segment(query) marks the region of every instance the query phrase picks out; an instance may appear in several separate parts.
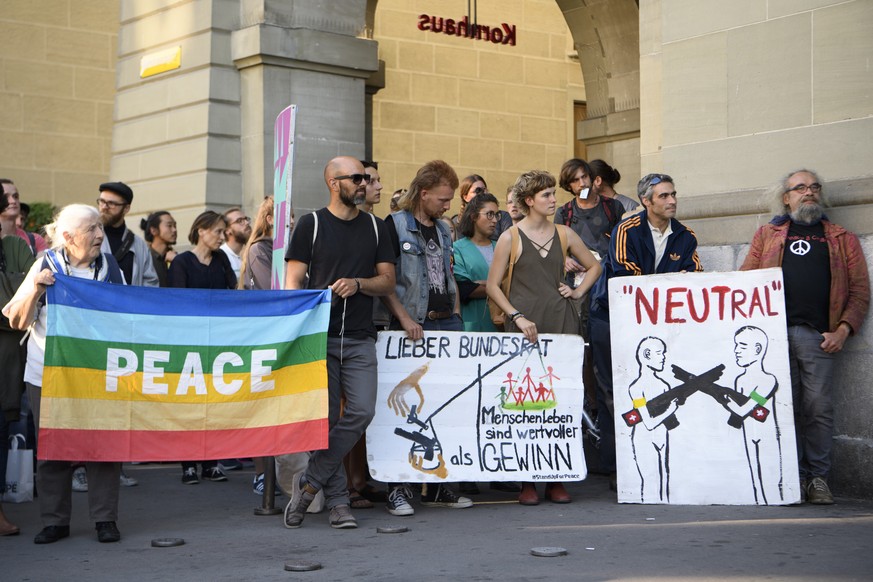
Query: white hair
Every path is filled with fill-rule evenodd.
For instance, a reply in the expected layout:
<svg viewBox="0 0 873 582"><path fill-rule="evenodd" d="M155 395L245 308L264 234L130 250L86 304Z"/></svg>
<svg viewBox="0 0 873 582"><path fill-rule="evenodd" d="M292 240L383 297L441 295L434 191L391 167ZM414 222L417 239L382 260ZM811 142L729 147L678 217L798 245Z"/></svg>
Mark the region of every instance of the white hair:
<svg viewBox="0 0 873 582"><path fill-rule="evenodd" d="M81 204L70 204L60 210L52 223L45 226L45 231L52 249L59 249L63 247L66 241L64 236L65 232L73 236L82 230L83 225L92 223L94 221L99 221L99 212L92 206Z"/></svg>

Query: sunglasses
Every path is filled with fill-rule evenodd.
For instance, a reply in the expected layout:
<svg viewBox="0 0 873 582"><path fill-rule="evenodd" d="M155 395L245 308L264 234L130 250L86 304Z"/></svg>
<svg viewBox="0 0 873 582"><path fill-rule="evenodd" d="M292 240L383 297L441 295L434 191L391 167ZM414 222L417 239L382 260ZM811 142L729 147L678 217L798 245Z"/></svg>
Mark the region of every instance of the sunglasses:
<svg viewBox="0 0 873 582"><path fill-rule="evenodd" d="M656 185L662 182L674 183L672 178L668 175L664 174L650 174L643 178L649 180L649 185L652 186Z"/></svg>
<svg viewBox="0 0 873 582"><path fill-rule="evenodd" d="M336 176L333 178L336 180L341 180L348 179L352 181L355 185L359 185L363 182L369 183L372 177L368 174L360 174L356 173L356 174Z"/></svg>

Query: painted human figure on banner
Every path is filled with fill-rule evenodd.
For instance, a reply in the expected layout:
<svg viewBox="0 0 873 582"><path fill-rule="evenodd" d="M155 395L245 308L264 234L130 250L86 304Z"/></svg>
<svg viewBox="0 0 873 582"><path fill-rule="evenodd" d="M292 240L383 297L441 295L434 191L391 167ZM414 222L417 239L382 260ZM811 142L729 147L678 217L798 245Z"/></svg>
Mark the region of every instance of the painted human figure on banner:
<svg viewBox="0 0 873 582"><path fill-rule="evenodd" d="M629 414L636 414L631 431L631 439L634 459L640 479L640 499L652 499L664 502L669 499L669 434L664 422L678 410L678 400L673 397L665 409L655 414L651 414L647 406L647 402L670 391L670 385L657 374L664 371L667 347L661 339L654 337L646 337L638 345L636 355L639 366L639 376L630 384L628 391L635 410Z"/></svg>
<svg viewBox="0 0 873 582"><path fill-rule="evenodd" d="M791 393L777 388L790 384L782 275L778 269L753 271L759 276L750 279L745 272L654 275L622 278L609 285L610 305L618 306L611 321L615 405L618 501L629 503L724 504L778 505L794 503L800 500L800 483L794 476L797 467ZM638 346L635 352L627 349L628 344Z"/></svg>
<svg viewBox="0 0 873 582"><path fill-rule="evenodd" d="M783 501L783 487L782 464L769 461L775 458L781 459L781 436L774 403L775 393L779 385L777 377L766 371L763 365L768 345L768 335L760 328L753 326L744 326L737 331L734 337L736 364L744 369L734 382L735 391L748 399L742 404L726 395L724 401L726 408L742 419L742 430L755 502L759 504Z"/></svg>

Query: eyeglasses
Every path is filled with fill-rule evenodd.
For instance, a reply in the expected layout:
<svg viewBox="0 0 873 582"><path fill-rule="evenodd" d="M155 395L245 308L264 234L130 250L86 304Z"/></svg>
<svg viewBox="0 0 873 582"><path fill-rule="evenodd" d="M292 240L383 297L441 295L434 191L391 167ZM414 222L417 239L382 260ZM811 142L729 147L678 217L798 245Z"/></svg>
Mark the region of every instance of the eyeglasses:
<svg viewBox="0 0 873 582"><path fill-rule="evenodd" d="M236 219L231 222L231 224L240 224L238 225L248 224L252 221L251 220L248 216L244 216Z"/></svg>
<svg viewBox="0 0 873 582"><path fill-rule="evenodd" d="M473 194L476 195L482 194L486 193L486 189L483 187L478 187L473 190Z"/></svg>
<svg viewBox="0 0 873 582"><path fill-rule="evenodd" d="M112 208L117 208L122 207L127 205L127 203L120 203L100 198L96 199L97 206L106 206Z"/></svg>
<svg viewBox="0 0 873 582"><path fill-rule="evenodd" d="M786 192L796 191L800 194L806 194L807 191L811 191L813 193L820 193L822 189L822 185L819 183L813 183L808 185L804 184L799 184L787 190Z"/></svg>
<svg viewBox="0 0 873 582"><path fill-rule="evenodd" d="M336 176L333 179L338 180L350 179L355 185L359 185L363 182L369 183L371 180L371 176L368 174L356 174Z"/></svg>
<svg viewBox="0 0 873 582"><path fill-rule="evenodd" d="M485 216L488 220L493 220L497 218L498 216L498 212L492 211L488 211L486 212L481 212L477 213L481 216Z"/></svg>

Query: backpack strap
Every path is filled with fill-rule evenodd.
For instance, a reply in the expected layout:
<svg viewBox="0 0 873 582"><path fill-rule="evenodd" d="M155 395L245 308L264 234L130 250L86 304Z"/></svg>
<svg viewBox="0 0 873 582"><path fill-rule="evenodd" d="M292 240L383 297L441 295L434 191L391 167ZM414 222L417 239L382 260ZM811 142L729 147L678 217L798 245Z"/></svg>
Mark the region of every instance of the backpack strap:
<svg viewBox="0 0 873 582"><path fill-rule="evenodd" d="M313 232L311 244L310 257L310 261L307 267L307 277L311 276L310 274L312 259L314 252L315 244L318 232L318 220L317 211L313 211L311 214L313 218L314 223L313 228Z"/></svg>
<svg viewBox="0 0 873 582"><path fill-rule="evenodd" d="M34 234L30 232L26 232L27 236L29 240L30 244L31 251L34 257L36 257L38 253L38 251Z"/></svg>
<svg viewBox="0 0 873 582"><path fill-rule="evenodd" d="M368 213L371 218L372 223L375 235L377 247L378 247L379 241L379 235L377 223L376 218L372 213Z"/></svg>
<svg viewBox="0 0 873 582"><path fill-rule="evenodd" d="M563 257L565 261L568 254L568 236L566 230L563 228L557 228L557 232L562 251Z"/></svg>
<svg viewBox="0 0 873 582"><path fill-rule="evenodd" d="M108 272L104 280L113 284L126 284L121 270L113 255L107 253L103 253L102 258ZM100 270L98 261L97 272L99 273Z"/></svg>
<svg viewBox="0 0 873 582"><path fill-rule="evenodd" d="M122 238L122 244L113 254L116 260L119 261L129 252L134 242L134 234L127 228Z"/></svg>
<svg viewBox="0 0 873 582"><path fill-rule="evenodd" d="M563 214L563 222L565 226L570 226L573 217L573 213L575 205L575 199L571 199L569 202L562 206Z"/></svg>
<svg viewBox="0 0 873 582"><path fill-rule="evenodd" d="M509 266L502 285L505 297L509 300L509 295L512 279L513 268L518 259L518 254L517 250L520 242L519 231L518 226L512 226L509 231L511 236L511 245L509 262Z"/></svg>

